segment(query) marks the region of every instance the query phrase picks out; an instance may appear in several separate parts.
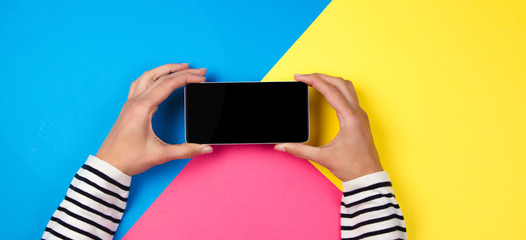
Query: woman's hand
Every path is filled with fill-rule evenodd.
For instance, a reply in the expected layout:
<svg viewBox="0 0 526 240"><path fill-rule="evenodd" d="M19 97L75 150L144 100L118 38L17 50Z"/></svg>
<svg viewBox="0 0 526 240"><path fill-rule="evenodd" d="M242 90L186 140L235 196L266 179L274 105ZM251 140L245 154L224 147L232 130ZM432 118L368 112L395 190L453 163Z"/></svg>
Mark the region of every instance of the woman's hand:
<svg viewBox="0 0 526 240"><path fill-rule="evenodd" d="M298 157L314 161L325 167L341 180L345 182L359 177L368 174L383 170L379 158L372 136L369 123L368 118L365 112L359 105L356 93L352 84L350 81L322 74L308 74L304 75L295 75L295 80L303 82L314 88L322 94L328 102L336 111L340 126L340 130L336 137L327 145L320 147L315 147L300 143L293 143L277 144L275 147L276 150L287 152Z"/></svg>
<svg viewBox="0 0 526 240"><path fill-rule="evenodd" d="M96 156L112 165L128 175L135 175L141 173L154 166L175 159L184 159L193 157L197 155L212 152L212 148L208 145L191 144L185 143L177 145L167 144L157 137L152 128L152 118L158 107L175 89L182 87L188 83L204 82L206 69L188 69L188 64L167 64L146 72L131 84L128 99L112 129L100 148Z"/></svg>

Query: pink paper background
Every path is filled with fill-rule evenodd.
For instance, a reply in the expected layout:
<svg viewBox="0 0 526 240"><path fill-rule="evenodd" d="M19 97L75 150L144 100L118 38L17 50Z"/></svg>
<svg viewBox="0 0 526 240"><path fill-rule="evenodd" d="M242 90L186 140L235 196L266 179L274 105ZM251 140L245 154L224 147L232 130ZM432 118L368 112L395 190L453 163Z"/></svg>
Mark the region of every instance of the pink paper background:
<svg viewBox="0 0 526 240"><path fill-rule="evenodd" d="M193 158L123 238L128 240L135 239L340 239L340 211L341 191L313 166L306 160L273 150L273 145L226 145L222 146L214 146L214 153Z"/></svg>

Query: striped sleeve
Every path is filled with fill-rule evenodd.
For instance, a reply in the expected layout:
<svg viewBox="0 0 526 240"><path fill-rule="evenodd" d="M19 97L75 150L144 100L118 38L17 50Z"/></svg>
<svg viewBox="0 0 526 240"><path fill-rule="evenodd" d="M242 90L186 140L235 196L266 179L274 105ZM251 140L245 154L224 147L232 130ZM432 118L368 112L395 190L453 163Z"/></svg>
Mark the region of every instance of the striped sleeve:
<svg viewBox="0 0 526 240"><path fill-rule="evenodd" d="M54 213L45 230L42 239L112 239L120 222L125 209L131 182L131 177L122 172L108 163L94 156L90 155L87 161L77 173L73 179L66 194L65 198Z"/></svg>
<svg viewBox="0 0 526 240"><path fill-rule="evenodd" d="M407 239L405 224L401 210L395 198L390 179L387 172L383 171L366 175L343 183L343 193L341 205L341 238L351 240L358 239Z"/></svg>

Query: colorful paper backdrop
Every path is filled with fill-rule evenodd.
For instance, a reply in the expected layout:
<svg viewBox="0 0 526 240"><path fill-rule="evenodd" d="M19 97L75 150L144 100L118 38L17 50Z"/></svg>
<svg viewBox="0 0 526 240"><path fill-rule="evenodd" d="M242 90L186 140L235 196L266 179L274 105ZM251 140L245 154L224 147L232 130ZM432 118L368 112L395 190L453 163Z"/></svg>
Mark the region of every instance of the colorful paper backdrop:
<svg viewBox="0 0 526 240"><path fill-rule="evenodd" d="M384 167L390 173L398 200L403 210L410 239L516 239L521 237L526 208L522 203L526 193L520 184L526 181L524 155L526 147L526 67L526 4L522 1L360 1L336 0L331 2L266 1L259 3L233 1L226 3L207 1L144 3L24 2L0 3L0 67L4 89L1 99L0 140L4 161L0 161L3 215L0 224L8 238L37 238L62 197L74 173L89 154L95 153L117 116L126 96L128 84L145 70L167 62L190 62L197 67L208 67L210 81L258 81L266 74L264 80L291 80L294 73L320 72L343 77L354 82L361 103L370 116L373 133ZM116 237L121 238L172 180L188 161L177 161L158 167L134 178L129 207ZM167 141L182 142L180 94L176 92L161 108L154 124L159 135ZM336 134L338 125L333 112L320 97L313 93L313 144L324 145ZM339 181L320 168L334 186L340 187ZM305 172L309 165L300 165Z"/></svg>
<svg viewBox="0 0 526 240"><path fill-rule="evenodd" d="M208 81L260 81L264 76L324 9L330 1L310 1L299 4L295 1L272 0L268 1L212 1L208 0L190 1L51 1L0 1L0 77L2 85L0 97L0 146L2 157L0 164L0 195L2 239L40 239L48 221L62 199L73 176L90 154L95 154L114 123L127 96L130 83L145 71L169 62L189 62L191 67L208 67ZM189 161L182 160L169 163L134 177L127 210L116 236L120 239L148 208ZM172 143L184 142L182 91L176 91L159 109L154 119L153 128L161 138Z"/></svg>
<svg viewBox="0 0 526 240"><path fill-rule="evenodd" d="M526 32L526 1L338 1L331 3L266 76L263 80L290 79L293 73L321 72L342 77L353 81L361 104L370 117L374 138L384 167L389 173L406 221L409 239L523 239L526 191L521 185L526 181L526 163L524 155L526 147ZM317 119L323 131L319 132L319 144L327 143L337 133L337 120L328 105L322 101L316 110L322 113ZM341 184L332 175L326 174L337 185Z"/></svg>

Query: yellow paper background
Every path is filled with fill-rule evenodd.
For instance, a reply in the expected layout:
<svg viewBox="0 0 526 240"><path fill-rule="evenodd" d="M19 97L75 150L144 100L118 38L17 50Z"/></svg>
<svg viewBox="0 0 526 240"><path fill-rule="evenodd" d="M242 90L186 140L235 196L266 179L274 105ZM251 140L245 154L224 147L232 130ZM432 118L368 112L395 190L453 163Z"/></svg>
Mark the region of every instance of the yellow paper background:
<svg viewBox="0 0 526 240"><path fill-rule="evenodd" d="M294 73L307 73L318 72L342 77L353 81L361 104L369 115L375 141L384 167L390 174L398 200L405 215L409 239L524 239L526 190L526 126L526 1L362 1L336 0L331 3L266 76L263 81L291 80ZM313 99L311 143L317 145L327 144L338 131L338 120L326 102ZM340 189L342 183L322 167L316 166Z"/></svg>

